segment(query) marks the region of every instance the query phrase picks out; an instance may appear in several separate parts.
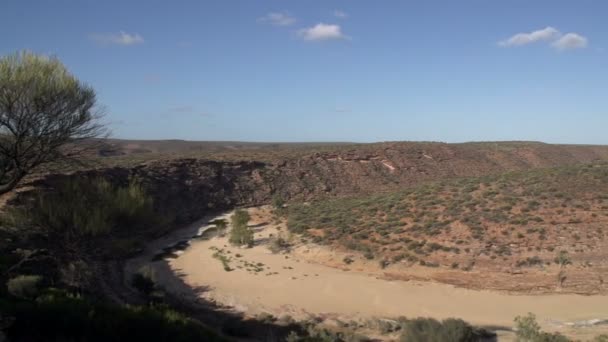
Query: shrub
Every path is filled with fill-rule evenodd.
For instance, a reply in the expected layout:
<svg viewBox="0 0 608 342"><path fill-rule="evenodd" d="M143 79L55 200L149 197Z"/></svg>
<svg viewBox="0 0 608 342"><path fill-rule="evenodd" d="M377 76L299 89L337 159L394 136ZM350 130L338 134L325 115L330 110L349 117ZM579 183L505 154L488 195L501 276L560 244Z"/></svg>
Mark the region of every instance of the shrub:
<svg viewBox="0 0 608 342"><path fill-rule="evenodd" d="M239 209L235 211L231 218L232 228L230 232L229 242L235 245L247 245L248 247L252 247L254 242L254 234L252 230L247 226L250 217L247 211Z"/></svg>
<svg viewBox="0 0 608 342"><path fill-rule="evenodd" d="M35 297L38 293L39 289L38 286L43 277L36 275L20 275L7 281L7 289L10 294L16 297L27 298Z"/></svg>
<svg viewBox="0 0 608 342"><path fill-rule="evenodd" d="M280 235L276 237L271 239L270 243L269 248L273 253L280 253L280 252L289 250L290 246L289 242L282 236Z"/></svg>
<svg viewBox="0 0 608 342"><path fill-rule="evenodd" d="M518 340L527 341L534 341L539 336L541 332L539 324L536 321L536 317L533 313L529 313L525 316L518 316L514 319L515 323L516 335Z"/></svg>
<svg viewBox="0 0 608 342"><path fill-rule="evenodd" d="M564 250L563 250L559 252L554 260L556 264L558 264L563 267L564 266L570 264L571 262L568 252Z"/></svg>
<svg viewBox="0 0 608 342"><path fill-rule="evenodd" d="M248 223L250 219L250 215L247 211L242 209L237 209L234 213L231 218L231 222L233 227L236 226L243 226L241 225L247 226Z"/></svg>
<svg viewBox="0 0 608 342"><path fill-rule="evenodd" d="M408 320L403 323L402 332L400 340L404 342L432 342L455 341L460 341L464 342L471 341L478 341L480 338L479 333L469 324L459 319L447 319L442 322L429 318L416 318L418 319Z"/></svg>
<svg viewBox="0 0 608 342"><path fill-rule="evenodd" d="M152 225L162 225L165 220L159 215L154 212L152 200L146 193L141 183L136 180L131 180L127 186L123 187L114 186L103 178L77 178L64 181L51 191L39 193L33 200L24 207L13 210L9 215L12 222L15 226L31 226L42 229L51 234L60 235L67 238L88 236L93 237L110 233L117 230L124 231L146 228Z"/></svg>
<svg viewBox="0 0 608 342"><path fill-rule="evenodd" d="M515 327L517 340L523 342L569 342L570 340L564 336L558 333L551 334L546 332L541 331L539 324L536 321L536 317L533 313L529 313L525 316L517 316L514 321L515 321Z"/></svg>
<svg viewBox="0 0 608 342"><path fill-rule="evenodd" d="M272 198L272 206L276 209L280 209L284 207L285 202L282 197L278 194L275 194Z"/></svg>

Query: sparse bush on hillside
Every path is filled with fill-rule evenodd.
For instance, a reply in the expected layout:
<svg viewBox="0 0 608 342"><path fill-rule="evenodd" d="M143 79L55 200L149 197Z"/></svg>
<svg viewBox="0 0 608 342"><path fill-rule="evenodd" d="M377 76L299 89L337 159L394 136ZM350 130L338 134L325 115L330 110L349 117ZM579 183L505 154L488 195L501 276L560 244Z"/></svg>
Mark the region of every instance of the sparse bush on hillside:
<svg viewBox="0 0 608 342"><path fill-rule="evenodd" d="M562 222L566 222L573 216L600 221L600 217L608 215L605 199L598 194L608 191L608 165L599 164L591 168L580 165L507 173L502 175L459 179L423 184L396 192L368 196L325 200L302 204L293 204L286 208L287 225L290 232L306 234L317 244L339 244L349 249L361 252L372 251L375 258L392 260L395 247L406 247L419 256L429 256L440 253L458 253L455 244L471 247L480 242L487 246L495 246L483 252L493 260L518 262L509 257L524 253L515 249L511 250L510 245L525 245L531 250L541 251L555 247L555 231L550 227ZM569 234L573 241L586 242L602 236L592 228L581 226L581 233L573 232ZM543 254L536 258L525 259L528 255L521 255L519 266L539 265L548 258ZM428 239L428 247L410 245L405 239L417 241ZM557 218L555 208L566 208Z"/></svg>
<svg viewBox="0 0 608 342"><path fill-rule="evenodd" d="M571 261L568 252L564 250L561 250L557 255L554 261L562 267L567 265L571 263Z"/></svg>

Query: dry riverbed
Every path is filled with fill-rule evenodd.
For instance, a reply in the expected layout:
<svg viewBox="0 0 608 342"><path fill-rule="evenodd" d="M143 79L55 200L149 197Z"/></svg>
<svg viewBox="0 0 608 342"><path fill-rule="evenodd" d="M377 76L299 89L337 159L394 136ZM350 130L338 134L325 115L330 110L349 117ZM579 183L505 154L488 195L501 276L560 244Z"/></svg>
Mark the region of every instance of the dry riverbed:
<svg viewBox="0 0 608 342"><path fill-rule="evenodd" d="M266 313L279 317L286 315L299 319L322 317L327 321L362 321L370 318L419 317L447 318L456 317L478 325L511 326L515 316L532 312L536 314L543 329L564 334L581 339L608 332L608 325L590 325L589 320L608 320L608 296L586 296L561 294L539 295L516 295L487 291L471 290L438 283L407 281L390 281L361 270L332 267L314 262L314 254L325 253L322 247L296 242L291 252L273 253L269 250L269 241L280 234L287 237L284 225L272 222L269 207L249 209L252 218L251 225L255 232L256 245L250 249L230 246L227 236L219 236L213 232L207 239L191 239L184 250L163 254L150 264L154 268L169 263L172 274L163 273L157 275L157 282L168 291L176 292L183 291L180 287L174 286L176 277L192 287L205 287L200 296L253 316ZM202 223L199 229L190 229L186 235L196 232L200 233L210 226ZM226 219L230 217L227 213L212 219ZM586 326L580 328L573 323L579 323ZM140 261L132 267L142 266ZM507 333L503 338L512 339Z"/></svg>

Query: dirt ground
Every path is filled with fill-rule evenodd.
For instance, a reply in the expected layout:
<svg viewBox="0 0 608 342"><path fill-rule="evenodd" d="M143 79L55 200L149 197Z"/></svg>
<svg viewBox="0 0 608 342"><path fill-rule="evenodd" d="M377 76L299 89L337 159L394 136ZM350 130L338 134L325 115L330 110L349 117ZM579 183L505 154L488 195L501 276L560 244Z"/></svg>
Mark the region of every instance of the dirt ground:
<svg viewBox="0 0 608 342"><path fill-rule="evenodd" d="M346 254L322 246L299 243L298 238L288 236L283 224L273 220L268 207L249 209L252 218L250 225L255 232L255 246L251 248L231 247L226 236L216 236L206 240L192 240L190 246L174 258L167 259L175 274L161 276L158 282L172 292L170 276L177 276L190 286L207 288L199 295L253 316L263 313L270 313L277 317L289 315L297 319L305 319L311 316L323 317L327 320L359 321L371 318L420 317L446 318L457 317L474 324L512 326L513 317L531 312L537 315L538 320L544 330L555 331L582 340L601 333L608 333L608 326L587 324L590 319L608 320L608 296L584 296L572 294L516 295L493 291L468 289L435 282L390 280L369 263L357 262L347 265L342 261ZM291 251L274 253L269 250L269 241L280 235L293 243ZM512 335L502 333L501 340L510 340Z"/></svg>

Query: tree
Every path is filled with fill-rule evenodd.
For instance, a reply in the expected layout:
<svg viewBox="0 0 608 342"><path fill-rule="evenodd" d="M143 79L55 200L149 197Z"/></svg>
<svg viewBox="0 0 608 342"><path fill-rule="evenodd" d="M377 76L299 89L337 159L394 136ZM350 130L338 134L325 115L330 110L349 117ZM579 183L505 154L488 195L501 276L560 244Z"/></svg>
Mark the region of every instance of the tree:
<svg viewBox="0 0 608 342"><path fill-rule="evenodd" d="M536 317L533 313L529 313L525 316L517 316L514 320L516 328L516 334L518 341L535 341L541 334L540 325L536 322Z"/></svg>
<svg viewBox="0 0 608 342"><path fill-rule="evenodd" d="M74 77L58 59L23 51L0 58L0 194L10 191L28 174L42 165L63 160L73 160L84 152L89 150L90 146L107 132L100 122L101 116L96 103L96 96L94 90Z"/></svg>
<svg viewBox="0 0 608 342"><path fill-rule="evenodd" d="M237 245L246 245L249 247L253 247L254 238L254 234L252 230L248 227L248 222L250 217L247 211L239 209L235 211L231 218L232 227L229 239L230 243Z"/></svg>
<svg viewBox="0 0 608 342"><path fill-rule="evenodd" d="M231 220L233 227L236 226L247 226L248 223L250 219L250 215L247 211L242 209L237 209L234 213L231 218Z"/></svg>
<svg viewBox="0 0 608 342"><path fill-rule="evenodd" d="M559 333L550 333L542 331L536 320L536 316L532 313L528 313L527 316L518 316L514 319L516 334L516 341L523 342L568 342L571 340Z"/></svg>

